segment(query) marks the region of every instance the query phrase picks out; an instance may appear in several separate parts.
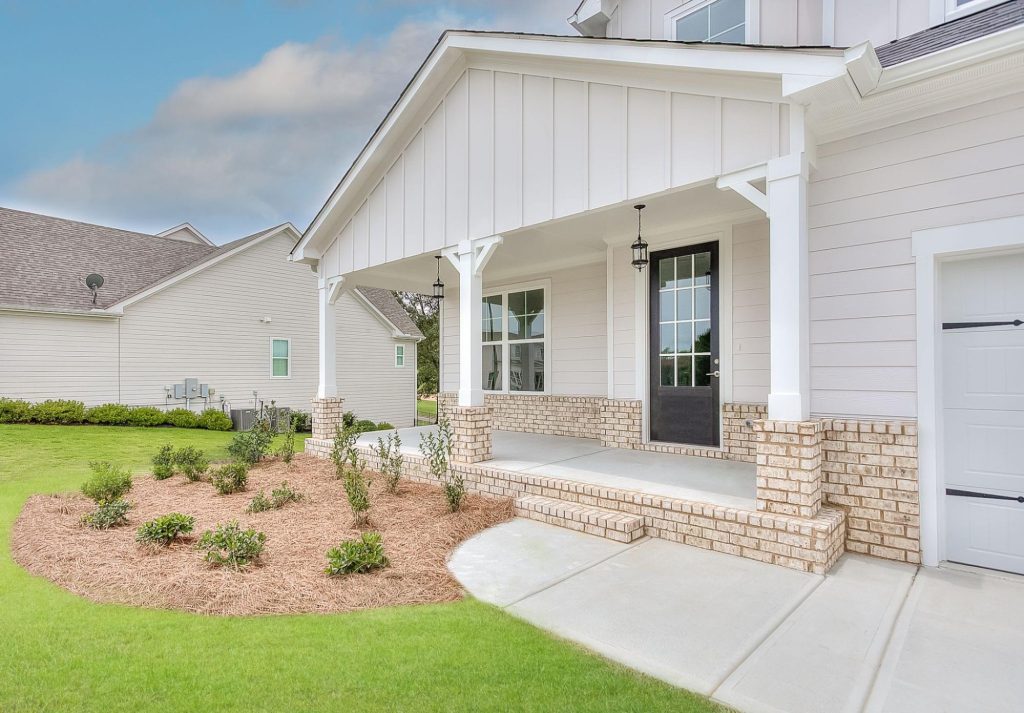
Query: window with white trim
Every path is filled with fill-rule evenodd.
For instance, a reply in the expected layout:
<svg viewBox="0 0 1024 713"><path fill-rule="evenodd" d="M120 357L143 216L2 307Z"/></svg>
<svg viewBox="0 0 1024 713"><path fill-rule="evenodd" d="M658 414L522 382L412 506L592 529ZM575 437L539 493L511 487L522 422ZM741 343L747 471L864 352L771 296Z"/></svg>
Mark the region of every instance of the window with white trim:
<svg viewBox="0 0 1024 713"><path fill-rule="evenodd" d="M290 378L290 339L280 338L273 338L271 346L272 378Z"/></svg>
<svg viewBox="0 0 1024 713"><path fill-rule="evenodd" d="M405 367L405 345L395 345L395 368Z"/></svg>
<svg viewBox="0 0 1024 713"><path fill-rule="evenodd" d="M668 15L671 25L673 40L689 42L735 43L740 45L746 41L746 0L712 0L700 3L687 3Z"/></svg>
<svg viewBox="0 0 1024 713"><path fill-rule="evenodd" d="M548 291L543 287L484 295L482 307L482 389L487 391L524 393L545 391L545 355L548 336L545 317Z"/></svg>

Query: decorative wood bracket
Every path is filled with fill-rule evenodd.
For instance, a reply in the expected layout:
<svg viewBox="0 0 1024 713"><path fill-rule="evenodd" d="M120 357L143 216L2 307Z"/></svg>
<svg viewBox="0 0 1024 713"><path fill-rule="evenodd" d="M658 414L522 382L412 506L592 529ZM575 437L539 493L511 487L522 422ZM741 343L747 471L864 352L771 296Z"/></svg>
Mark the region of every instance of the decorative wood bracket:
<svg viewBox="0 0 1024 713"><path fill-rule="evenodd" d="M767 164L766 164L720 176L717 182L718 189L723 190L731 189L768 215L769 211L769 203L767 195L753 185L752 181L763 180L767 179Z"/></svg>
<svg viewBox="0 0 1024 713"><path fill-rule="evenodd" d="M326 282L326 288L328 292L328 300L329 304L335 304L342 294L350 289L345 285L346 281L344 276L335 276L337 277L328 278Z"/></svg>
<svg viewBox="0 0 1024 713"><path fill-rule="evenodd" d="M444 249L442 253L461 275L462 265L461 256L472 252L472 268L474 277L480 277L484 268L493 255L495 250L503 241L503 236L497 235L488 237L462 241L456 246Z"/></svg>

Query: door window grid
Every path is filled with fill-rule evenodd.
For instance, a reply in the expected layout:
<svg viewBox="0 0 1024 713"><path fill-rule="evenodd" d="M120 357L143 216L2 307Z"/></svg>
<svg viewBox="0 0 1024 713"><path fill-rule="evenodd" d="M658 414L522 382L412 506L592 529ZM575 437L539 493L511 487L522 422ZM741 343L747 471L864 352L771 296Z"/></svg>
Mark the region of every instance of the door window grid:
<svg viewBox="0 0 1024 713"><path fill-rule="evenodd" d="M662 386L677 387L710 386L712 360L711 349L711 253L704 252L662 259L659 263L660 382Z"/></svg>

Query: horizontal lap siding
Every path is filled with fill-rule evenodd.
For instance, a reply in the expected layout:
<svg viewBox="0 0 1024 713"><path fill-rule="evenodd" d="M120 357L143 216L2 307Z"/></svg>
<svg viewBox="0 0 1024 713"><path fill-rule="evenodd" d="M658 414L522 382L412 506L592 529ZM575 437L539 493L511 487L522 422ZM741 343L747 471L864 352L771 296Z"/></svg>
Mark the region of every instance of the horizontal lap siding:
<svg viewBox="0 0 1024 713"><path fill-rule="evenodd" d="M809 193L811 358L812 411L819 414L905 418L916 416L916 306L914 258L911 253L912 231L1024 214L1024 94L1018 94L821 146Z"/></svg>
<svg viewBox="0 0 1024 713"><path fill-rule="evenodd" d="M117 400L117 356L118 320L107 319L7 313L0 316L0 397L25 399L33 402L51 399L77 399L91 405Z"/></svg>

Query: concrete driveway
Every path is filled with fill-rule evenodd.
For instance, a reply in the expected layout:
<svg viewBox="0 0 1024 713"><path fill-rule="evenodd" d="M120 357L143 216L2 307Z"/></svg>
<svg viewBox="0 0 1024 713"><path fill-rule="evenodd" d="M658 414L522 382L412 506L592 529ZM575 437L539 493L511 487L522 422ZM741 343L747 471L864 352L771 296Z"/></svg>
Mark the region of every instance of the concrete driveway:
<svg viewBox="0 0 1024 713"><path fill-rule="evenodd" d="M452 557L449 568L474 596L622 663L676 685L705 694L742 711L798 713L1020 711L1024 703L1024 578L957 568L923 569L847 554L829 576L816 576L665 541L647 539L625 545L528 520L515 520L484 532L464 544Z"/></svg>

